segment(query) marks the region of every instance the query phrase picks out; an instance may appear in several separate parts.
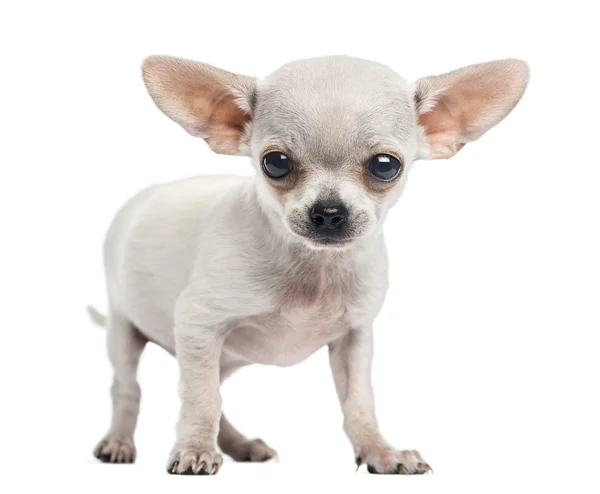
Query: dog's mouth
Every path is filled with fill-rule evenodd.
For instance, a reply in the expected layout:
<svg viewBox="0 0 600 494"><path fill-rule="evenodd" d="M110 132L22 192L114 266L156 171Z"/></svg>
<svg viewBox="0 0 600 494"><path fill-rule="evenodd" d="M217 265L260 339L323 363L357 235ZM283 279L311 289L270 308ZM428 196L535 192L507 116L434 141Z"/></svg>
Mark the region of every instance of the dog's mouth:
<svg viewBox="0 0 600 494"><path fill-rule="evenodd" d="M344 249L352 245L356 239L354 236L342 235L336 233L320 232L316 232L310 229L298 229L291 225L287 225L289 232L295 237L301 240L310 247L316 249Z"/></svg>
<svg viewBox="0 0 600 494"><path fill-rule="evenodd" d="M307 238L305 237L308 241L318 248L333 248L338 249L347 247L351 245L354 239L333 238L329 237L315 237Z"/></svg>
<svg viewBox="0 0 600 494"><path fill-rule="evenodd" d="M351 239L329 238L331 237L319 237L317 238L311 238L310 240L318 244L325 245L341 245L346 244L352 241Z"/></svg>
<svg viewBox="0 0 600 494"><path fill-rule="evenodd" d="M344 250L352 246L355 240L354 238L344 239L339 238L307 237L302 237L306 245L313 249L318 250Z"/></svg>

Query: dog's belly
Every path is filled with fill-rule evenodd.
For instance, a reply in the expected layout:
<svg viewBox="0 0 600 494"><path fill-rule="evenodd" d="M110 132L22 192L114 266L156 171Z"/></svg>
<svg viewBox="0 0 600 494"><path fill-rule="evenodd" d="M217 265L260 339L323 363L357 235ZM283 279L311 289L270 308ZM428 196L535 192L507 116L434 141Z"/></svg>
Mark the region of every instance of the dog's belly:
<svg viewBox="0 0 600 494"><path fill-rule="evenodd" d="M344 311L338 310L327 312L322 308L300 308L268 314L239 321L225 341L225 352L250 363L256 363L268 365L287 366L296 364L304 360L318 349L343 335L347 330L347 326L343 321Z"/></svg>

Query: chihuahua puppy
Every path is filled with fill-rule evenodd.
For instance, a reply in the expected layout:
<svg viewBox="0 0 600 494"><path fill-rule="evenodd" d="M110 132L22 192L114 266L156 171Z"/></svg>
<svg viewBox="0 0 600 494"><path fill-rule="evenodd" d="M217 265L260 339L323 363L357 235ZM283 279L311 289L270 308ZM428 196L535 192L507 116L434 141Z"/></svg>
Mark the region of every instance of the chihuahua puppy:
<svg viewBox="0 0 600 494"><path fill-rule="evenodd" d="M344 417L344 429L352 444L357 464L367 463L370 473L423 474L431 469L417 451L395 449L380 434L374 410L371 382L372 326L387 289L387 258L382 227L386 214L399 198L414 160L449 158L504 119L522 97L529 78L526 63L510 59L480 64L408 83L388 67L374 62L343 56L316 58L287 64L263 80L231 73L203 63L163 56L151 56L143 63L143 78L152 99L164 113L191 134L204 139L216 153L249 156L257 174L252 177L198 177L150 187L129 200L117 214L107 234L103 251L110 311L106 320L109 357L114 370L112 426L95 450L95 456L104 462L123 463L135 461L134 435L141 393L136 376L140 356L147 341L154 342L176 357L179 366L181 407L176 438L166 469L173 474L213 475L222 464L221 452L238 461L265 461L276 453L260 439L249 440L230 424L221 410L220 384L235 371L250 364L289 366L302 361L323 346L328 346L332 372Z"/></svg>

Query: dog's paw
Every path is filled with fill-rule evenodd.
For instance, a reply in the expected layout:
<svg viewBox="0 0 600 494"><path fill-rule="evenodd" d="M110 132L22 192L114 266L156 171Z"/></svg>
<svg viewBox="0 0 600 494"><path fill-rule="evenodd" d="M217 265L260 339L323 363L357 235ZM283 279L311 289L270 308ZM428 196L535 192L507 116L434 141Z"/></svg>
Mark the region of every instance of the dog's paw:
<svg viewBox="0 0 600 494"><path fill-rule="evenodd" d="M170 474L191 475L213 475L217 473L223 461L222 456L215 451L214 448L180 448L176 447L171 454L168 463L167 470Z"/></svg>
<svg viewBox="0 0 600 494"><path fill-rule="evenodd" d="M360 456L356 458L357 467L364 463L366 463L368 472L372 474L403 474L405 475L424 474L432 471L431 467L422 458L418 451L414 450L409 450L401 451L390 449L384 449L379 451L374 451L367 454L364 457Z"/></svg>
<svg viewBox="0 0 600 494"><path fill-rule="evenodd" d="M136 451L134 444L130 439L126 439L109 436L98 443L94 451L94 456L101 461L105 463L132 463L135 461Z"/></svg>
<svg viewBox="0 0 600 494"><path fill-rule="evenodd" d="M256 439L252 440L249 440L242 443L237 447L235 451L228 453L235 461L242 462L264 462L276 457L277 457L277 452L268 446L260 439Z"/></svg>

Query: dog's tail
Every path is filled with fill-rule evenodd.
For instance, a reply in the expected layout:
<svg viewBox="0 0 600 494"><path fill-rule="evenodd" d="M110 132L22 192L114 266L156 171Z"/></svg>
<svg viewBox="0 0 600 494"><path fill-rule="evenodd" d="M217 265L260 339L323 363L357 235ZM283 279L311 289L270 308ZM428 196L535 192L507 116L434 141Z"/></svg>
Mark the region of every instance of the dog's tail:
<svg viewBox="0 0 600 494"><path fill-rule="evenodd" d="M90 318L95 324L102 327L106 326L106 316L93 307L91 306L87 306L87 311Z"/></svg>

